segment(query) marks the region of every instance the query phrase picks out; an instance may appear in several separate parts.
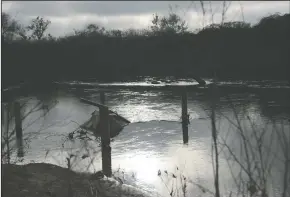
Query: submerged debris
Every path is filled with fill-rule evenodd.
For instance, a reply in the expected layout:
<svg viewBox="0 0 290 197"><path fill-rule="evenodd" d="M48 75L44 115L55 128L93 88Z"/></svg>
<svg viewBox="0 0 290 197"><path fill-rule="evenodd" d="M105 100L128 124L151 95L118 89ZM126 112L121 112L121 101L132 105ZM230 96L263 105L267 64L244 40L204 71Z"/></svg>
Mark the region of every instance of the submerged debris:
<svg viewBox="0 0 290 197"><path fill-rule="evenodd" d="M112 138L118 135L122 130L122 129L130 123L131 122L121 116L113 112L112 112L108 115L110 116L109 120L110 126L110 132L111 138ZM91 118L81 125L80 128L83 129L90 131L92 131L96 136L100 136L100 117L99 110L98 112L97 110L93 112Z"/></svg>

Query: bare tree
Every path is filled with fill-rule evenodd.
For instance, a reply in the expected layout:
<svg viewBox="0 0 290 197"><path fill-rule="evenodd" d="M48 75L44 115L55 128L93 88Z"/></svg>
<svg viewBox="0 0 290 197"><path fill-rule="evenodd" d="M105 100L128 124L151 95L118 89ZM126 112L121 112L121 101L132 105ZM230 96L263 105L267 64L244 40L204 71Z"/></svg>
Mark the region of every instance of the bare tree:
<svg viewBox="0 0 290 197"><path fill-rule="evenodd" d="M25 30L22 26L21 24L20 24L8 14L4 12L2 12L1 15L2 21L1 25L2 37L4 40L13 40L17 38L18 37L23 37L25 34Z"/></svg>
<svg viewBox="0 0 290 197"><path fill-rule="evenodd" d="M188 28L185 21L181 19L181 17L174 13L170 13L168 17L161 17L160 19L159 15L155 14L153 17L152 22L151 29L155 34L162 33L185 33Z"/></svg>
<svg viewBox="0 0 290 197"><path fill-rule="evenodd" d="M2 115L4 116L1 123L3 131L1 135L1 159L2 163L11 163L11 154L18 148L16 142L15 144L16 138L15 136L16 132L14 121L15 119L14 106L13 101L6 103L2 103ZM23 125L23 131L24 131L42 118L46 116L49 112L57 103L57 101L53 99L49 101L38 100L32 104L28 102L32 99L28 99L28 100L24 102L20 105L21 119L22 123L27 118L33 114L39 112L44 112L35 119L29 122L25 125ZM24 135L23 138L24 141L28 141L30 140L42 131L54 125L50 125L46 127L42 127L35 133L29 133L28 135Z"/></svg>
<svg viewBox="0 0 290 197"><path fill-rule="evenodd" d="M233 117L229 117L220 112L218 113L229 122L231 127L227 133L219 138L221 147L224 147L223 152L227 159L228 165L232 173L232 177L237 187L237 193L239 193L243 196L255 196L263 197L270 196L270 189L269 185L272 178L276 181L278 177L272 177L273 169L274 165L281 166L280 170L282 170L282 182L281 197L289 196L289 181L290 177L289 168L289 160L290 156L289 151L290 138L289 131L289 125L285 125L285 120L278 124L273 120L264 121L263 123L259 125L254 122L257 122L249 117L245 109L238 111L229 98L228 100L233 111ZM237 151L227 138L233 139L234 138L240 143L240 147ZM236 148L238 143L234 142ZM240 167L240 171L236 169ZM233 135L233 138L228 137Z"/></svg>
<svg viewBox="0 0 290 197"><path fill-rule="evenodd" d="M31 21L31 23L28 27L27 25L27 30L31 32L31 34L30 38L40 40L44 38L45 37L45 33L51 23L51 21L47 20L45 20L39 16L37 17Z"/></svg>

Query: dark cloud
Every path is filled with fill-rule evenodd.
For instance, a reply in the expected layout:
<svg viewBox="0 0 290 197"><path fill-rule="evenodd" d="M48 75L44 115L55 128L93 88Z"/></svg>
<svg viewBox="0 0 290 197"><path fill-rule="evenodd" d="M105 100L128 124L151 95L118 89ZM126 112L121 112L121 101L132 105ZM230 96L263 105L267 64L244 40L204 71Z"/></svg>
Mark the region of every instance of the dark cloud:
<svg viewBox="0 0 290 197"><path fill-rule="evenodd" d="M120 1L91 1L81 2L71 1L67 2L63 1L47 1L39 2L35 1L31 2L19 1L15 1L11 2L2 2L2 10L9 13L21 22L21 23L28 24L31 19L38 16L41 16L52 21L49 32L55 35L62 35L76 29L82 28L86 24L91 23L95 23L110 29L115 28L123 29L134 28L147 28L152 17L152 14L157 13L161 15L166 15L169 11L169 5L171 5L174 11L184 18L188 23L190 28L192 29L201 27L202 14L200 2L196 1L193 2L189 1L128 1L124 2ZM227 13L227 20L241 20L241 9L244 13L245 19L248 22L255 23L262 17L271 13L280 12L282 13L289 12L289 2L286 1L282 2L268 2L264 1L258 2L254 1L242 2L242 9L238 1L233 1ZM216 12L215 18L217 23L220 18L222 7L222 2L211 2L212 11ZM210 6L209 2L203 2L207 12L210 12ZM207 22L209 24L209 16Z"/></svg>
<svg viewBox="0 0 290 197"><path fill-rule="evenodd" d="M155 1L151 2L145 1L124 1L126 2L118 1L86 1L82 2L72 1L68 2L62 1L54 2L50 1L40 2L33 1L27 2L18 2L14 1L11 5L9 9L15 12L20 12L26 15L34 15L57 16L66 16L69 14L74 14L78 15L87 14L95 14L101 16L111 16L126 15L143 14L159 12L163 13L168 11L169 5L173 5L173 6L177 4L182 7L187 7L190 3L189 1L182 2L174 1Z"/></svg>

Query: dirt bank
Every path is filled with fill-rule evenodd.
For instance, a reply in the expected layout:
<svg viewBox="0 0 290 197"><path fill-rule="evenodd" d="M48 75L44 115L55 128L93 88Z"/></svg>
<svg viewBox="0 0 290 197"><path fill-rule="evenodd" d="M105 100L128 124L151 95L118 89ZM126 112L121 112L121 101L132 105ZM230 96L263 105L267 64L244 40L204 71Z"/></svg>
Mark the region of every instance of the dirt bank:
<svg viewBox="0 0 290 197"><path fill-rule="evenodd" d="M149 195L138 189L128 185L123 184L113 179L104 177L100 172L93 174L77 173L67 169L55 165L43 163L32 163L34 164L18 165L6 164L2 165L2 197L20 197L18 196L26 197L93 197L91 196L106 197L116 196L125 197L147 197Z"/></svg>

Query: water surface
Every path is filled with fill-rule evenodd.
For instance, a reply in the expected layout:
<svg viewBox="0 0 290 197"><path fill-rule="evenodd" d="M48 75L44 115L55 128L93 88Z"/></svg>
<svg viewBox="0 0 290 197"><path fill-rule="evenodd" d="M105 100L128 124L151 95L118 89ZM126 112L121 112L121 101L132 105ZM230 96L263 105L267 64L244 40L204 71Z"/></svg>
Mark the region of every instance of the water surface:
<svg viewBox="0 0 290 197"><path fill-rule="evenodd" d="M212 138L210 116L210 109L213 98L208 85L204 88L193 88L197 83L192 80L181 80L177 81L159 80L160 84L152 84L149 79L143 81L106 83L94 82L71 82L59 83L59 88L53 92L53 99L59 101L46 116L25 129L25 134L30 135L23 162L49 162L63 166L67 166L65 158L70 154L74 154L78 156L73 165L74 169L80 171L95 171L101 169L100 148L96 142L84 143L77 140L73 143L64 141L69 133L78 128L78 125L88 119L95 108L80 102L81 97L99 102L99 91L103 89L106 93L106 104L115 111L132 122L112 141L112 163L114 171L120 169L119 176L123 176L121 171L125 171L126 181L132 184L136 184L144 189L155 192L168 197L174 180L171 173L182 174L195 183L203 186L213 191ZM282 157L280 142L276 130L280 132L282 128L289 131L290 99L290 88L285 82L277 81L225 81L218 83L217 108L217 128L222 139L226 139L227 143L237 155L242 157L240 136L235 125L235 119L239 118L246 135L253 139L253 128L248 119L255 123L257 131L265 130L265 140L272 153L267 149L269 158ZM186 90L188 94L188 111L190 115L189 136L189 142L187 146L182 143L182 128L180 123L181 111L181 90L184 85L190 86ZM228 166L233 160L225 154L220 154L220 174L221 190L225 194L236 188ZM283 164L277 160L270 174L274 181L273 194L281 192L282 170ZM202 190L189 184L188 191L193 197L203 193ZM28 125L39 116L41 112L36 112L25 120L23 124ZM34 94L29 102L31 106L39 99L40 95ZM80 159L89 152L89 157ZM239 167L235 166L231 167L237 171ZM41 95L41 99L46 98L45 94ZM163 173L158 177L158 170ZM211 83L211 80L207 80L207 84ZM27 96L21 99L26 100Z"/></svg>

